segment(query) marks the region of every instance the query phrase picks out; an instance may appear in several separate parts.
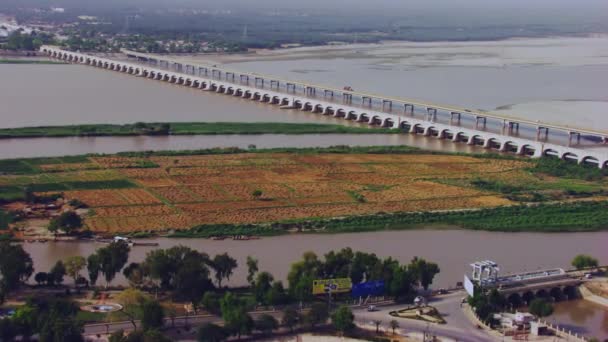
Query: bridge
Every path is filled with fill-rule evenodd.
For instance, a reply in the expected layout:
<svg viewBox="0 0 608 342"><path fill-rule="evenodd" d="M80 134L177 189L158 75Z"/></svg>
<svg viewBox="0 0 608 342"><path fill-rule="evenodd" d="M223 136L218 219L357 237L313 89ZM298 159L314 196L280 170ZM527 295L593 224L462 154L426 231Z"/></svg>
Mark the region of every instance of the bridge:
<svg viewBox="0 0 608 342"><path fill-rule="evenodd" d="M470 265L473 269L471 276L464 275L464 283L465 289L471 297L479 290L486 291L492 289L496 289L500 294L504 295L508 302L516 306L529 302L536 297L545 298L551 298L557 301L564 299L572 299L578 296L578 287L582 282L582 276L579 271L566 271L560 268L531 271L499 276L500 269L497 263L490 260L485 260L476 262Z"/></svg>
<svg viewBox="0 0 608 342"><path fill-rule="evenodd" d="M508 116L399 98L395 98L355 91L347 87L341 89L308 83L296 82L259 74L242 72L209 65L184 63L159 56L123 50L124 55L136 61L114 59L67 51L51 46L42 46L40 50L52 58L88 65L218 93L245 98L274 105L306 111L388 128L397 128L406 132L473 145L478 145L488 149L534 157L550 156L582 163L596 165L600 168L608 167L608 150L601 148L587 148L605 146L608 142L608 132L540 122L515 118Z"/></svg>

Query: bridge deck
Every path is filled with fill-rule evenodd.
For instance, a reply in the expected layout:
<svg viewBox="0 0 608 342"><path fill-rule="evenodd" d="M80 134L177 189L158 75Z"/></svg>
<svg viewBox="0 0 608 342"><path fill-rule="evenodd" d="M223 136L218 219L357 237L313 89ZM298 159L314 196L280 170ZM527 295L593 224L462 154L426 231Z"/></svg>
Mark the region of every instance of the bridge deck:
<svg viewBox="0 0 608 342"><path fill-rule="evenodd" d="M136 52L128 50L122 50L125 55L141 58L193 66L194 67L203 67L220 71L226 73L232 73L247 76L255 79L255 77L264 79L268 82L275 81L297 85L304 88L308 87L341 94L345 93L353 95L360 98L371 98L381 100L389 101L404 105L406 104L457 113L479 117L489 118L501 121L524 124L562 131L602 137L604 138L608 137L608 131L598 130L567 125L563 125L519 118L519 117L495 113L484 111L482 112L459 107L421 101L400 97L390 97L369 92L351 91L323 85L288 80L270 75L265 75L254 73L250 73L202 63L188 63L175 59L166 58L163 56Z"/></svg>

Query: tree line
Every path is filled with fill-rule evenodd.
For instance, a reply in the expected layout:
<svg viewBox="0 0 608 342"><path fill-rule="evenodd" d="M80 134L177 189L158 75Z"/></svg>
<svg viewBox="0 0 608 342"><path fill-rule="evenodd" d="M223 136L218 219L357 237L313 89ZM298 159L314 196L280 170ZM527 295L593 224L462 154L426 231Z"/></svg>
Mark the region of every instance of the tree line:
<svg viewBox="0 0 608 342"><path fill-rule="evenodd" d="M149 251L142 262L128 263L130 248L125 242L117 241L104 246L87 257L75 256L59 261L47 272L38 272L33 279L41 286L56 286L62 284L66 275L74 281L76 289L97 284L101 277L108 288L121 271L131 286L115 298L123 305L122 313L128 316L137 331L136 320L141 320L144 328L139 334L144 338L145 334L155 334L163 325L163 318L171 312L148 294L169 293L172 300L189 302L195 313L202 309L222 317L226 324L222 327L206 326L200 329L220 331L222 336L248 335L255 330L266 334L276 329L280 322L273 316L261 316L253 320L249 312L260 306L284 306L282 324L292 329L298 325L312 328L327 321L331 317L330 307L325 303L316 301L312 293L312 280L328 278L350 278L353 284L380 279L386 283L386 294L403 301L413 299L419 289L427 289L439 271L438 265L417 257L407 264L402 264L391 258L382 259L371 253L360 252L347 248L327 253L321 258L309 251L290 267L287 288L268 271L260 271L257 259L249 256L246 261L248 287L229 290L226 286L238 265L238 261L225 252L214 256L183 246ZM9 335L29 336L36 334L48 334L46 341L64 341L66 336L52 333L60 328L65 334L80 331L82 323L74 318L78 308L72 301L40 295L18 308L14 317L0 321L0 331ZM0 246L0 267L2 298L15 290L32 276L34 269L32 259L21 245L2 242ZM349 313L344 309L338 308L334 313L337 330L347 331ZM304 315L293 308L299 303L310 303L310 310ZM81 274L86 270L88 279ZM122 341L118 335L113 340ZM57 318L49 319L54 314Z"/></svg>

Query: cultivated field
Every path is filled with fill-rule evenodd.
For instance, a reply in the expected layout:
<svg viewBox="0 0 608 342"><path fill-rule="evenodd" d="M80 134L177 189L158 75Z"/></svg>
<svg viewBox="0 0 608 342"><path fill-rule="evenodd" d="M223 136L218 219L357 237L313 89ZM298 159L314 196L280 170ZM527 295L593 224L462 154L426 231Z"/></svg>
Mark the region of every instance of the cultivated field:
<svg viewBox="0 0 608 342"><path fill-rule="evenodd" d="M41 162L35 174L11 175L0 176L0 186L7 188L29 185L37 195L61 194L68 200L78 199L92 209L90 215L85 218L85 225L94 232L107 233L142 231L158 232L173 229L187 229L197 225L214 224L240 224L288 221L379 213L469 209L500 206L513 203L503 192L472 185L473 180L485 179L496 184L510 183L540 185L549 189L556 187L558 183L539 178L528 170L532 163L524 160L506 160L465 156L420 154L241 153L218 155L130 157L121 156L85 157L63 163L57 161ZM262 195L253 196L257 189Z"/></svg>

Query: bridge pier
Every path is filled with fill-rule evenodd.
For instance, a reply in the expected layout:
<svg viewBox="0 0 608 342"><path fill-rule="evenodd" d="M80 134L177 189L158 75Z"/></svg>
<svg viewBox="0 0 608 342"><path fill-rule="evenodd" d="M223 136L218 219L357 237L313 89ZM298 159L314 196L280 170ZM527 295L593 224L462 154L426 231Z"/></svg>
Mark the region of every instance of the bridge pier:
<svg viewBox="0 0 608 342"><path fill-rule="evenodd" d="M352 104L352 94L347 93L343 93L342 96L344 105L345 104Z"/></svg>
<svg viewBox="0 0 608 342"><path fill-rule="evenodd" d="M365 107L372 108L372 97L362 96L362 106ZM367 102L367 106L366 104Z"/></svg>
<svg viewBox="0 0 608 342"><path fill-rule="evenodd" d="M408 112L408 108L410 109L409 114L412 116L414 116L414 105L412 104L404 104L404 114L407 114Z"/></svg>
<svg viewBox="0 0 608 342"><path fill-rule="evenodd" d="M519 123L517 122L509 121L508 124L508 133L510 134L515 133L519 133Z"/></svg>
<svg viewBox="0 0 608 342"><path fill-rule="evenodd" d="M454 121L455 116L457 119L457 123L460 124L461 120L461 113L452 111L450 114L450 123L452 124Z"/></svg>
<svg viewBox="0 0 608 342"><path fill-rule="evenodd" d="M435 122L437 118L437 108L427 107L427 115L426 120L428 121Z"/></svg>
<svg viewBox="0 0 608 342"><path fill-rule="evenodd" d="M476 116L476 123L475 127L478 128L481 121L483 129L485 129L487 125L487 118L483 116Z"/></svg>
<svg viewBox="0 0 608 342"><path fill-rule="evenodd" d="M382 100L382 111L389 112L389 113L392 112L392 101L388 100ZM385 109L388 108L388 110Z"/></svg>
<svg viewBox="0 0 608 342"><path fill-rule="evenodd" d="M536 141L541 140L541 136L543 141L548 139L549 129L550 128L539 126L537 126Z"/></svg>
<svg viewBox="0 0 608 342"><path fill-rule="evenodd" d="M569 132L568 133L569 138L568 141L568 146L570 146L572 145L572 141L575 136L576 138L576 143L579 144L580 144L581 138L581 134L577 132L571 132L573 131Z"/></svg>

